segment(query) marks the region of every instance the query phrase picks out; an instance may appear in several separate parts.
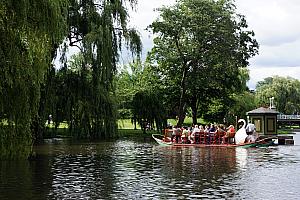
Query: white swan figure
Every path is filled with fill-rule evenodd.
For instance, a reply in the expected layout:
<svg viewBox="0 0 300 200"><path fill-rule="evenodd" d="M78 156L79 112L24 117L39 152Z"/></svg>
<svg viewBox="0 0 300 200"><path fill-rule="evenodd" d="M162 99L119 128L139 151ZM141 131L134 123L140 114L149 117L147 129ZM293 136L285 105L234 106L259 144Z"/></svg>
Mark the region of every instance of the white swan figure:
<svg viewBox="0 0 300 200"><path fill-rule="evenodd" d="M236 144L242 144L244 143L247 136L246 130L245 126L246 128L246 121L244 119L240 119L239 118L238 123L243 122L243 126L236 132L235 136L235 140Z"/></svg>

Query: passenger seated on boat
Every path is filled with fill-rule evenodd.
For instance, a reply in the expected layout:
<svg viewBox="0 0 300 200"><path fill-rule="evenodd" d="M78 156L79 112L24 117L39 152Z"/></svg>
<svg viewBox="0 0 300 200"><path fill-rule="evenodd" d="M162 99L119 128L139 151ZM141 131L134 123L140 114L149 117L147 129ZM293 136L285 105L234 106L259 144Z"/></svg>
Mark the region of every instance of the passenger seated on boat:
<svg viewBox="0 0 300 200"><path fill-rule="evenodd" d="M205 143L206 134L203 126L201 124L199 127L200 133L199 140L200 138L200 143L203 144Z"/></svg>
<svg viewBox="0 0 300 200"><path fill-rule="evenodd" d="M166 142L170 142L172 137L172 133L173 133L172 127L166 127L168 128L164 129L164 139L162 139Z"/></svg>
<svg viewBox="0 0 300 200"><path fill-rule="evenodd" d="M205 125L204 132L209 133L209 125Z"/></svg>
<svg viewBox="0 0 300 200"><path fill-rule="evenodd" d="M195 126L192 132L191 136L193 140L193 143L197 143L198 142L199 144L199 134L200 130L198 126L199 125L195 125Z"/></svg>
<svg viewBox="0 0 300 200"><path fill-rule="evenodd" d="M214 144L221 144L222 141L224 136L225 136L226 132L225 133L224 126L222 125L218 125L217 128L216 132L215 130Z"/></svg>
<svg viewBox="0 0 300 200"><path fill-rule="evenodd" d="M258 137L258 134L256 132L256 128L254 124L250 123L247 123L249 124L246 127L246 132L248 136L246 137L245 142L246 143L248 143L255 142Z"/></svg>
<svg viewBox="0 0 300 200"><path fill-rule="evenodd" d="M205 136L204 137L204 143L208 144L206 143L208 143L209 133L209 125L205 125L204 132Z"/></svg>
<svg viewBox="0 0 300 200"><path fill-rule="evenodd" d="M176 134L177 130L176 132L177 128L178 127L174 126L172 128L171 141L171 142L175 142L173 141L175 136L176 136Z"/></svg>
<svg viewBox="0 0 300 200"><path fill-rule="evenodd" d="M189 135L189 132L188 127L183 127L182 136L181 134L182 143L186 143L185 144L189 143L188 140L189 142L189 137L188 139Z"/></svg>
<svg viewBox="0 0 300 200"><path fill-rule="evenodd" d="M177 143L179 143L179 140L181 136L181 129L179 127L175 126L173 128L172 138L171 139L173 143L173 138L175 137L176 144Z"/></svg>
<svg viewBox="0 0 300 200"><path fill-rule="evenodd" d="M231 143L231 140L234 139L235 135L235 129L233 125L230 125L227 129L227 131L224 137L223 138L223 143L227 143L227 144Z"/></svg>
<svg viewBox="0 0 300 200"><path fill-rule="evenodd" d="M209 134L207 140L208 138L207 143L208 144L212 144L213 142L214 137L216 129L215 128L214 124L211 124L209 130Z"/></svg>

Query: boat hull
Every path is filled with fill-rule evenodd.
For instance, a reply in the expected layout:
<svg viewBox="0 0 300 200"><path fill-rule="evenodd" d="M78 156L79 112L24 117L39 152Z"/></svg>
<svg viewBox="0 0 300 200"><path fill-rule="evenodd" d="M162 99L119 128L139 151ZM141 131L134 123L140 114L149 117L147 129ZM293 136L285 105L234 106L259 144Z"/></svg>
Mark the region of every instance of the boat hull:
<svg viewBox="0 0 300 200"><path fill-rule="evenodd" d="M163 135L159 135L153 134L152 137L159 145L163 146L182 147L234 147L248 148L255 147L267 147L274 144L274 142L272 141L262 141L252 143L234 144L186 144L180 143L166 142L162 140L164 139L159 139L164 137Z"/></svg>

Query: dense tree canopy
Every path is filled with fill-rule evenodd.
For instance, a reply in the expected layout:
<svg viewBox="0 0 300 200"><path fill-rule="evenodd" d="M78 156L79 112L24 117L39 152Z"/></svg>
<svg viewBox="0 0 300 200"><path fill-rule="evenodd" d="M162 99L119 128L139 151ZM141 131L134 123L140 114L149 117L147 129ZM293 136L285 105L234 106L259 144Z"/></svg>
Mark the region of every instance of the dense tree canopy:
<svg viewBox="0 0 300 200"><path fill-rule="evenodd" d="M127 41L131 50L138 53L141 49L141 44L137 33L132 29L127 29L127 20L128 16L124 1L106 1L71 1L72 8L69 11L69 31L68 37L70 45L77 46L83 55L80 78L83 85L81 85L81 93L76 96L75 104L69 112L69 115L72 116L74 130L78 131L83 137L99 138L112 137L116 132L116 115L115 100L113 94L113 78L116 72L116 67L123 37ZM127 1L132 5L136 1ZM90 74L92 80L87 80Z"/></svg>
<svg viewBox="0 0 300 200"><path fill-rule="evenodd" d="M257 53L258 45L255 39L253 31L246 30L247 24L244 16L236 14L234 4L229 0L216 1L210 0L179 0L175 6L170 7L166 7L159 9L161 17L151 24L150 27L156 35L154 42L154 47L150 55L153 64L163 79L176 90L178 103L177 108L177 114L179 118L178 125L181 125L185 116L186 108L191 105L194 115L197 115L197 109L200 104L203 109L211 102L221 102L224 104L229 101L230 93L244 88L243 83L238 77L240 72L239 69L247 66L249 58Z"/></svg>
<svg viewBox="0 0 300 200"><path fill-rule="evenodd" d="M30 154L33 141L38 138L42 137L42 132L48 115L52 113L57 121L64 120L59 104L67 94L71 95L66 103L69 110L64 109L65 115L69 116L74 123L74 130L80 131L80 136L94 138L111 137L116 131L116 112L112 81L115 74L119 51L124 39L128 45L129 49L137 53L141 50L141 43L137 32L127 26L128 15L126 4L133 7L137 1L133 0L124 1L120 0L111 1L107 0L23 0L19 1L11 0L5 0L0 2L0 64L1 68L0 75L1 80L0 87L1 152L1 157L26 157ZM58 47L65 41L65 46L75 46L80 49L82 56L80 73L62 73L58 75L67 79L60 82L51 63L56 54ZM67 87L57 88L58 83L67 83ZM66 60L62 59L65 66L63 70L68 71ZM75 88L79 89L75 93L71 93ZM62 91L67 92L62 95Z"/></svg>
<svg viewBox="0 0 300 200"><path fill-rule="evenodd" d="M276 76L272 77L269 77L258 83L256 89L256 100L258 106L269 106L270 98L274 97L274 102L277 110L285 114L297 114L300 110L300 84L299 80L291 78L287 78Z"/></svg>
<svg viewBox="0 0 300 200"><path fill-rule="evenodd" d="M44 80L44 76L50 66L53 55L56 50L56 45L62 42L63 38L66 33L66 22L65 17L67 14L68 3L63 0L39 1L17 1L5 0L0 2L0 64L1 68L0 75L0 94L1 146L0 148L1 156L6 158L15 157L27 157L31 151L32 137L31 125L37 117L40 97L40 86Z"/></svg>
<svg viewBox="0 0 300 200"><path fill-rule="evenodd" d="M135 124L137 121L141 126L145 132L145 124L149 123L153 128L155 124L157 129L161 129L166 119L165 106L163 99L163 86L160 82L159 77L156 73L148 63L134 62L136 63L129 64L129 68L125 67L121 71L116 78L116 96L118 96L119 112L121 118L131 118Z"/></svg>

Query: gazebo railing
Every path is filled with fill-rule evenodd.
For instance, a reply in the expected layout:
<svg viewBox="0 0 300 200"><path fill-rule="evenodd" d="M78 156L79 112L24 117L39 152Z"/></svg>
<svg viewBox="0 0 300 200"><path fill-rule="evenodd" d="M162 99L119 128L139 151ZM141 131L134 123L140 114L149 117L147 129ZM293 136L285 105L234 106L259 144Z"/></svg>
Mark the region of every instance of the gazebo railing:
<svg viewBox="0 0 300 200"><path fill-rule="evenodd" d="M288 115L280 114L276 116L278 117L277 118L278 120L289 119L293 120L294 119L295 120L300 119L300 115L296 114L298 115Z"/></svg>

